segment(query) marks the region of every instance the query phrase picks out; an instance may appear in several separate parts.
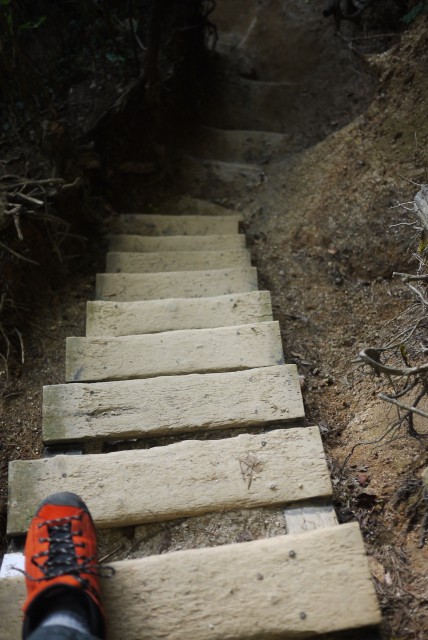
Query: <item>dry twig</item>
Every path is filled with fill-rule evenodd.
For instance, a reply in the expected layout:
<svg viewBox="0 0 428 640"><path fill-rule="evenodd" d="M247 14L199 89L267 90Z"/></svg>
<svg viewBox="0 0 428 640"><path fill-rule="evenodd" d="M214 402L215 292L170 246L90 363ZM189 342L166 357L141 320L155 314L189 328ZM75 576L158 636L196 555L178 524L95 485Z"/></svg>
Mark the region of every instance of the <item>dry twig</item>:
<svg viewBox="0 0 428 640"><path fill-rule="evenodd" d="M354 362L369 366L378 378L384 377L391 390L377 394L380 399L395 406L397 410L397 418L377 440L357 443L346 458L344 464L346 464L358 446L365 444L378 444L388 436L394 437L403 424L407 424L407 434L418 439L428 437L428 432L421 432L414 427L414 415L428 420L428 412L418 407L419 403L428 396L428 363L424 362L428 348L427 338L428 318L428 275L426 265L428 250L424 239L428 231L428 185L417 185L421 187L413 202L413 210L422 224L422 242L415 257L418 263L418 273L414 274L395 272L393 276L401 278L412 295L414 301L404 312L400 312L395 318L384 325L384 330L387 325L399 327L397 332L382 345L367 348L360 351L357 358ZM381 361L387 352L389 362Z"/></svg>

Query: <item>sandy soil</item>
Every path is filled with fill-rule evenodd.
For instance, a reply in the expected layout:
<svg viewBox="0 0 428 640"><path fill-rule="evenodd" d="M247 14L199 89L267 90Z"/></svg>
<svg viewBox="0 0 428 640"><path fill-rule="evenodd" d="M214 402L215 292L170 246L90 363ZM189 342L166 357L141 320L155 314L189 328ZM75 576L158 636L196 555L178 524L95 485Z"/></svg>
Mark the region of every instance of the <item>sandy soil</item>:
<svg viewBox="0 0 428 640"><path fill-rule="evenodd" d="M320 425L329 458L335 490L335 506L342 522L358 518L366 541L371 567L385 617L384 638L424 639L428 631L426 574L428 546L420 548L421 514L411 520L414 495L410 489L405 500L397 504L397 492L404 487L418 487L420 473L427 463L426 447L403 430L375 445L361 444L381 437L392 421L392 412L376 398L383 381L369 376L352 363L361 347L377 345L388 332L383 326L409 304L408 293L391 278L393 270L407 270L412 236L408 227L389 227L403 220L403 212L390 206L412 199L416 188L400 176L420 182L426 179L427 125L427 20L423 17L385 52L366 56L352 52L348 43L334 35L333 25L322 20L317 2L246 2L235 0L213 17L220 29L219 55L212 61L216 72L201 99L201 123L217 130L244 130L244 135L218 135L215 145L194 128L177 135L177 144L186 151L174 176L149 188L142 179L124 182L114 203L124 209L153 208L172 197L189 193L246 213L248 239L260 274L260 285L272 291L275 317L280 321L286 359L298 365L302 378L308 423ZM1 514L6 516L6 460L40 456L41 385L63 382L65 336L84 334L84 301L91 296L94 271L101 268L102 248L91 245L91 259L70 271L63 288L47 292L34 310L34 321L26 334L26 364L11 372L1 418L2 449ZM101 538L101 554L110 559L160 553L175 549L246 540L277 534L285 529L280 509L244 511L104 533ZM266 132L249 145L249 130ZM354 446L359 444L351 458L342 466ZM346 37L356 34L345 24ZM179 199L168 206L180 210ZM153 446L152 441L134 446Z"/></svg>

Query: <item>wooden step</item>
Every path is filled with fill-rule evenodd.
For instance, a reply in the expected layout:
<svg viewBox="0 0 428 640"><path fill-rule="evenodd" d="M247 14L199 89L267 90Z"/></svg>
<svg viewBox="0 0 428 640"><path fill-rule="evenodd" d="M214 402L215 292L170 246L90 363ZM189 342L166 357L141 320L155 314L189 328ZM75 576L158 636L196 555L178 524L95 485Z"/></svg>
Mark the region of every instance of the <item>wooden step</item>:
<svg viewBox="0 0 428 640"><path fill-rule="evenodd" d="M98 528L134 525L230 509L282 504L304 500L331 496L331 483L318 427L309 427L275 431L257 435L243 434L233 438L207 441L189 440L166 446L96 455L74 456L60 455L39 460L11 462L9 467L8 534L13 535L25 532L39 502L46 496L59 491L72 491L81 496L87 504Z"/></svg>
<svg viewBox="0 0 428 640"><path fill-rule="evenodd" d="M117 224L117 232L125 234L137 234L149 236L170 235L210 235L214 234L227 235L239 232L239 223L243 221L243 215L208 216L202 215L179 215L133 214L121 214Z"/></svg>
<svg viewBox="0 0 428 640"><path fill-rule="evenodd" d="M338 521L335 510L331 502L323 504L310 504L287 507L284 512L287 533L292 534L302 534L320 528L338 526Z"/></svg>
<svg viewBox="0 0 428 640"><path fill-rule="evenodd" d="M182 297L196 298L217 296L257 290L257 268L249 267L244 269L230 269L190 272L178 272L147 274L98 274L96 278L96 298L100 300L125 301L150 300Z"/></svg>
<svg viewBox="0 0 428 640"><path fill-rule="evenodd" d="M261 184L265 178L263 167L251 162L252 163L235 162L228 159L222 160L213 160L207 157L196 157L197 154L190 155L182 151L180 155L180 161L177 167L177 179L188 183L189 176L197 176L197 180L193 179L194 188L198 194L209 193L213 194L220 188L226 188L231 187L238 190L244 190Z"/></svg>
<svg viewBox="0 0 428 640"><path fill-rule="evenodd" d="M152 236L130 235L109 235L109 251L150 252L181 251L229 251L233 250L244 249L246 245L245 235L240 234L218 235L187 236Z"/></svg>
<svg viewBox="0 0 428 640"><path fill-rule="evenodd" d="M87 303L86 324L86 336L115 336L154 333L183 329L192 329L211 328L269 321L273 320L270 295L269 291L255 291L251 292L204 298L174 298L135 302L119 302L93 301Z"/></svg>
<svg viewBox="0 0 428 640"><path fill-rule="evenodd" d="M356 522L294 536L284 536L201 549L174 552L146 558L111 563L115 570L114 578L102 580L103 605L108 614L109 640L138 640L142 638L180 640L221 640L233 638L237 640L293 640L353 629L362 629L379 625L381 618L375 590L370 574L362 537ZM0 581L0 617L3 622L3 640L16 640L20 637L22 621L21 608L25 598L24 578L8 578Z"/></svg>
<svg viewBox="0 0 428 640"><path fill-rule="evenodd" d="M260 164L285 155L287 152L290 135L278 133L252 130L228 130L202 126L196 128L192 125L192 134L185 132L179 143L179 147L191 155L199 158L223 161Z"/></svg>
<svg viewBox="0 0 428 640"><path fill-rule="evenodd" d="M296 125L296 121L300 106L298 93L294 82L269 82L225 75L218 78L219 82L215 91L209 95L209 109L204 109L204 123L209 126L231 130L254 130L287 134L291 131L291 127ZM287 150L293 148L290 143ZM188 180L188 186L192 185Z"/></svg>
<svg viewBox="0 0 428 640"><path fill-rule="evenodd" d="M357 524L352 523L295 536L279 536L267 539L209 548L181 551L135 560L112 563L115 573L114 578L102 580L103 602L108 615L109 640L165 640L182 640L187 637L196 640L279 640L291 640L307 638L333 632L368 628L380 624L381 619L374 586L371 579L362 537ZM9 578L0 581L0 617L3 623L3 640L16 640L20 637L22 621L21 607L25 597L25 584L23 578Z"/></svg>
<svg viewBox="0 0 428 640"><path fill-rule="evenodd" d="M228 216L237 214L236 210L220 205L208 200L193 197L186 195L182 195L180 196L174 196L162 205L162 209L169 214L182 215L186 215L190 212L195 215L212 216Z"/></svg>
<svg viewBox="0 0 428 640"><path fill-rule="evenodd" d="M210 329L185 330L146 335L99 338L87 338L75 337L67 338L66 347L66 382L115 380L123 380L168 375L230 371L283 364L283 355L278 321L262 323Z"/></svg>
<svg viewBox="0 0 428 640"><path fill-rule="evenodd" d="M251 256L247 249L233 251L185 251L153 253L127 252L107 252L106 272L147 273L207 270L233 268L244 268L251 265Z"/></svg>
<svg viewBox="0 0 428 640"><path fill-rule="evenodd" d="M304 410L296 365L282 365L229 373L196 374L127 381L86 384L78 383L73 384L45 386L43 390L43 439L45 443L55 443L67 441L82 441L96 438L102 440L132 438L159 435L167 435L200 430L209 431L235 427L257 427L280 422L294 421L304 418Z"/></svg>

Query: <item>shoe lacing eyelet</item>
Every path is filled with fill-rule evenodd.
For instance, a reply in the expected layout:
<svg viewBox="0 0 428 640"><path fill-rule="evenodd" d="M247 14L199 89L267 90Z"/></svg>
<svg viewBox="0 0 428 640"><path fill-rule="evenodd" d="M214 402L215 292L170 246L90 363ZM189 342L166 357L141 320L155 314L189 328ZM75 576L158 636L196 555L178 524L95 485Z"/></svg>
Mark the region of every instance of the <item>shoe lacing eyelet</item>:
<svg viewBox="0 0 428 640"><path fill-rule="evenodd" d="M33 555L31 561L39 570L42 575L39 579L24 573L28 579L36 582L40 582L64 575L71 575L88 590L94 591L88 579L82 576L97 575L106 578L112 577L115 572L114 567L98 565L96 556L77 555L76 548L86 549L88 545L84 542L75 542L73 538L82 536L83 530L72 531L73 521L83 521L83 515L47 520L38 524L38 528L47 526L48 537L39 538L39 543L48 543L48 549ZM44 562L38 560L46 558Z"/></svg>

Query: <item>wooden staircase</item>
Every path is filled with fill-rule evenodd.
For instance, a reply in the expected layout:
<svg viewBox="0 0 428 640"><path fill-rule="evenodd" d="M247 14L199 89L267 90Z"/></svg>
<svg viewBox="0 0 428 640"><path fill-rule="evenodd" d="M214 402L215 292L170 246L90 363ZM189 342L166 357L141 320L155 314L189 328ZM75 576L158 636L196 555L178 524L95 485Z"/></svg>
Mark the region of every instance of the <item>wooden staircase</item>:
<svg viewBox="0 0 428 640"><path fill-rule="evenodd" d="M8 535L23 535L40 500L52 492L67 490L79 493L89 506L97 528L131 526L240 508L284 506L287 532L276 537L114 562L116 577L103 581L103 593L109 617L109 638L134 640L187 639L199 640L303 638L362 628L362 639L381 619L358 524L338 525L332 504L332 487L318 427L305 426L303 405L296 365L284 364L279 326L273 319L269 292L257 290L257 275L239 231L240 215L127 215L120 217L115 235L110 236L107 273L97 276L96 301L87 302L87 337L72 337L67 340L66 383L43 388L43 439L46 444L87 443L99 446L107 441L179 436L177 443L143 449L81 455L59 454L39 460L11 462L9 480ZM0 617L4 640L20 638L21 608L25 589L22 577L0 579ZM191 433L205 433L204 439L192 439ZM246 433L232 434L238 428Z"/></svg>

